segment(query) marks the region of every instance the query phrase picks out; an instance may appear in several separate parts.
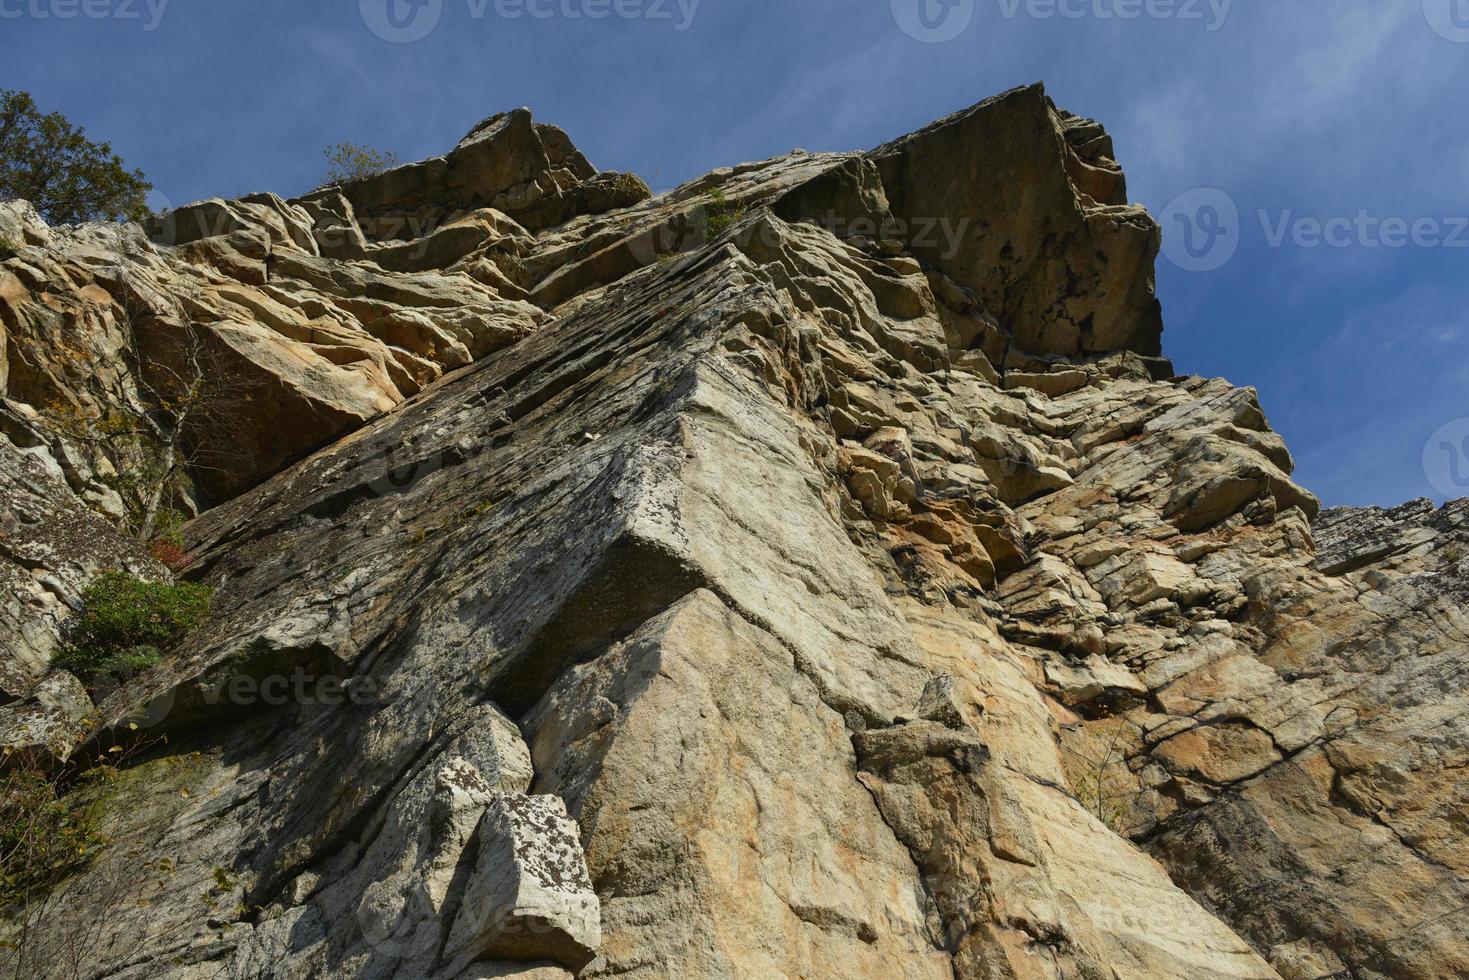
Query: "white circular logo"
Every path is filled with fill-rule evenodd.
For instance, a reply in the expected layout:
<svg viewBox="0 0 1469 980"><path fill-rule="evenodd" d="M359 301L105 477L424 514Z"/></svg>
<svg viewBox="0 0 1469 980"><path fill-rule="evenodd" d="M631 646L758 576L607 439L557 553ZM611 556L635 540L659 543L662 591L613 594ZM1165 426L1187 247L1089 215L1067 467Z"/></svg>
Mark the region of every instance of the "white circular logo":
<svg viewBox="0 0 1469 980"><path fill-rule="evenodd" d="M968 28L974 13L974 0L891 0L891 8L894 19L903 32L918 41L926 43L941 43L955 39Z"/></svg>
<svg viewBox="0 0 1469 980"><path fill-rule="evenodd" d="M153 728L167 719L175 704L177 690L171 685L166 685L162 691L129 706L121 720L145 730ZM117 692L130 686L132 681L148 672L148 667L121 662L94 675L90 680L89 690L96 704L100 704Z"/></svg>
<svg viewBox="0 0 1469 980"><path fill-rule="evenodd" d="M360 933L365 943L379 956L401 959L415 958L433 950L440 938L440 924L425 901L413 875L401 873L367 886L357 907L356 915Z"/></svg>
<svg viewBox="0 0 1469 980"><path fill-rule="evenodd" d="M1233 258L1241 241L1241 225L1239 211L1231 196L1217 188L1200 188L1180 194L1166 206L1159 218L1163 231L1163 254L1177 267L1189 272L1206 272L1221 268Z"/></svg>
<svg viewBox="0 0 1469 980"><path fill-rule="evenodd" d="M457 445L426 452L406 444L390 443L384 447L381 457L381 471L365 484L376 497L389 497L404 494L439 471L456 463ZM373 466L379 462L374 459Z"/></svg>
<svg viewBox="0 0 1469 980"><path fill-rule="evenodd" d="M1469 497L1469 417L1462 417L1453 420L1438 429L1429 439L1423 449L1423 469L1430 485L1443 497L1450 500Z"/></svg>
<svg viewBox="0 0 1469 980"><path fill-rule="evenodd" d="M707 210L701 203L687 213L678 214L656 225L636 233L627 240L627 248L643 267L667 257L672 257L698 248L707 243Z"/></svg>
<svg viewBox="0 0 1469 980"><path fill-rule="evenodd" d="M422 39L432 32L438 23L443 11L443 0L359 0L359 9L364 23L374 34L386 41L394 43L408 43Z"/></svg>
<svg viewBox="0 0 1469 980"><path fill-rule="evenodd" d="M1443 37L1456 43L1469 43L1469 0L1422 0L1423 11L1430 26Z"/></svg>

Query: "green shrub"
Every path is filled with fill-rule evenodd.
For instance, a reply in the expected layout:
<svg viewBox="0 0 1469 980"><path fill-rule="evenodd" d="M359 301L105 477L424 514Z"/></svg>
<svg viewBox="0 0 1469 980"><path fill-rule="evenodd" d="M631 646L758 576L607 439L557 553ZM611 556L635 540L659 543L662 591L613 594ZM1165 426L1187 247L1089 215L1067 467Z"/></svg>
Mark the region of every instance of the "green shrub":
<svg viewBox="0 0 1469 980"><path fill-rule="evenodd" d="M213 591L206 585L191 583L151 583L123 573L108 572L95 579L83 592L83 610L68 622L65 646L53 662L85 679L100 673L144 670L156 665L207 612Z"/></svg>
<svg viewBox="0 0 1469 980"><path fill-rule="evenodd" d="M160 663L163 658L161 651L156 647L145 645L132 647L109 659L107 663L111 668L120 669L129 673L135 673L150 669Z"/></svg>
<svg viewBox="0 0 1469 980"><path fill-rule="evenodd" d="M720 188L714 188L710 193L711 203L705 208L705 240L709 241L717 237L743 216L743 208L737 207L730 203Z"/></svg>
<svg viewBox="0 0 1469 980"><path fill-rule="evenodd" d="M324 151L327 163L321 187L331 186L371 177L399 166L399 160L395 154L359 144L340 142L327 147Z"/></svg>
<svg viewBox="0 0 1469 980"><path fill-rule="evenodd" d="M94 826L94 814L86 808L75 808L59 795L57 783L37 773L25 771L11 771L0 778L0 906L10 906L46 890L89 862L106 843Z"/></svg>

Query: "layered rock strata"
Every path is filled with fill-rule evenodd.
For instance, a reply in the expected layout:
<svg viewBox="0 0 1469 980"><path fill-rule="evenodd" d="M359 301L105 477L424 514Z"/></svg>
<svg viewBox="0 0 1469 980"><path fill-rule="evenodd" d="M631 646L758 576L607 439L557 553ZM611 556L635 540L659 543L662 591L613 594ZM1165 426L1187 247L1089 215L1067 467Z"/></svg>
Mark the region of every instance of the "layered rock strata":
<svg viewBox="0 0 1469 980"><path fill-rule="evenodd" d="M866 154L795 154L719 171L656 197L631 176L597 173L562 133L519 111L487 119L447 156L290 201L264 196L184 207L153 226L46 228L22 207L0 212L19 248L0 267L7 358L5 503L39 511L35 495L89 533L43 550L26 520L6 529L9 711L38 713L69 676L46 669L67 597L104 566L166 575L118 529L129 503L113 475L154 456L176 420L102 444L65 420L144 404L195 356L223 392L246 392L182 427L191 480L179 575L217 588L212 615L166 663L97 695L57 759L145 732L138 801L115 814L109 847L28 935L33 973L59 976L72 936L91 935L79 968L96 977L1437 977L1468 973L1464 504L1320 513L1251 389L1177 375L1163 358L1152 271L1160 230L1133 205L1103 128L1054 108L1038 85L1005 94Z"/></svg>

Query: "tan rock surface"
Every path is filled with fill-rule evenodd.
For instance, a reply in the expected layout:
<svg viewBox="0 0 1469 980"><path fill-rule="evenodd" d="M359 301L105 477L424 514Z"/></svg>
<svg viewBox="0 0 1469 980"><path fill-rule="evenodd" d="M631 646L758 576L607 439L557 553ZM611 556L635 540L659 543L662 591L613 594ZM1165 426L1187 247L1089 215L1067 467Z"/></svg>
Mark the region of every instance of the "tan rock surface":
<svg viewBox="0 0 1469 980"><path fill-rule="evenodd" d="M87 935L82 971L96 977L771 977L1434 977L1466 974L1466 504L1320 513L1252 390L1175 374L1161 357L1152 276L1158 229L1127 197L1109 136L1031 88L1013 91L868 154L801 153L720 170L655 198L628 175L597 174L563 134L519 110L488 119L447 155L289 202L266 195L181 209L173 224L210 231L167 246L130 227L47 228L20 206L0 207L0 229L25 246L0 264L6 363L6 493L47 495L106 532L82 558L5 549L12 697L33 692L64 614L41 596L58 568L63 592L129 548L116 528L126 508L113 476L138 470L171 425L101 446L67 421L138 407L200 349L221 392L249 394L188 428L190 460L230 459L222 475L198 465L174 505L203 512L185 527L186 576L218 587L212 615L182 650L98 704L89 750L141 719L152 753L129 770L153 788L117 814L110 847L26 935ZM238 694L298 674L312 681L280 704ZM167 878L131 873L137 847L169 859ZM918 225L984 221L936 243Z"/></svg>

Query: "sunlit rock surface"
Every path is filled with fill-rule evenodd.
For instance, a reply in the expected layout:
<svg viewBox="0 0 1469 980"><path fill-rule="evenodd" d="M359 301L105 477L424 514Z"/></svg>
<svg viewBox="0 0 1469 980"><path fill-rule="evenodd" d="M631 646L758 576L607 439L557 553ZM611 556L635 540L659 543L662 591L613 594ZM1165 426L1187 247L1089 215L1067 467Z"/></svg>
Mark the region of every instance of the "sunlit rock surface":
<svg viewBox="0 0 1469 980"><path fill-rule="evenodd" d="M218 588L211 616L163 665L103 694L74 729L78 758L139 732L138 798L114 817L111 847L44 909L12 916L31 975L111 977L1439 977L1469 974L1465 505L1319 513L1252 390L1172 374L1152 282L1160 230L1127 193L1102 126L1055 109L1039 86L1012 91L864 155L801 153L722 170L655 197L633 176L597 172L561 132L520 110L487 119L448 155L290 201L267 195L190 205L142 227L47 228L21 205L0 205L0 232L20 247L0 264L6 366L3 465L7 712L40 711L66 682L46 667L71 596L101 567L168 574L125 534L128 471L157 454L156 431L97 442L71 420L153 407L169 430L168 388L199 364L219 395L181 428L191 480L178 574ZM49 547L31 526L40 518L88 530Z"/></svg>

